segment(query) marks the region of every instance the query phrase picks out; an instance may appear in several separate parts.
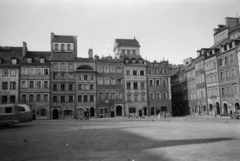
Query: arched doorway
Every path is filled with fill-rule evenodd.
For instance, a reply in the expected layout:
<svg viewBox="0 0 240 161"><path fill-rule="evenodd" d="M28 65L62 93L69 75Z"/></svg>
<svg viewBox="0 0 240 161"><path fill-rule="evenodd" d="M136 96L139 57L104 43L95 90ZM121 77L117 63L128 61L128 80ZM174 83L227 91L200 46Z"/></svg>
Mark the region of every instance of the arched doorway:
<svg viewBox="0 0 240 161"><path fill-rule="evenodd" d="M90 117L95 117L95 112L94 107L91 107L90 110Z"/></svg>
<svg viewBox="0 0 240 161"><path fill-rule="evenodd" d="M147 107L144 107L144 115L147 116Z"/></svg>
<svg viewBox="0 0 240 161"><path fill-rule="evenodd" d="M228 107L226 103L224 103L223 108L223 115L227 116L228 114Z"/></svg>
<svg viewBox="0 0 240 161"><path fill-rule="evenodd" d="M53 119L59 119L59 113L58 109L54 109L53 112Z"/></svg>
<svg viewBox="0 0 240 161"><path fill-rule="evenodd" d="M117 106L116 109L116 116L122 116L122 107L121 106Z"/></svg>
<svg viewBox="0 0 240 161"><path fill-rule="evenodd" d="M240 110L240 108L239 103L236 103L235 106L235 111L236 111Z"/></svg>
<svg viewBox="0 0 240 161"><path fill-rule="evenodd" d="M151 115L154 115L154 107L151 107Z"/></svg>
<svg viewBox="0 0 240 161"><path fill-rule="evenodd" d="M211 104L209 104L209 110L211 113L213 109L213 105Z"/></svg>
<svg viewBox="0 0 240 161"><path fill-rule="evenodd" d="M218 102L216 102L216 109L217 115L220 115L220 106Z"/></svg>

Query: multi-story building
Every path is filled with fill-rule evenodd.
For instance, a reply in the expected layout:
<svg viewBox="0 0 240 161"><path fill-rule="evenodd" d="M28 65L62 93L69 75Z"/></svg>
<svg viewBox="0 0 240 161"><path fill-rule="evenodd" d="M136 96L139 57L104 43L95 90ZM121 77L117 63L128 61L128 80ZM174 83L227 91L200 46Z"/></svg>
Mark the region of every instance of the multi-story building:
<svg viewBox="0 0 240 161"><path fill-rule="evenodd" d="M50 119L50 90L49 86L50 82L50 62L51 52L38 52L28 51L21 62L20 63L21 67L20 82L20 101L21 103L25 103L31 105L33 111L33 115L34 119Z"/></svg>
<svg viewBox="0 0 240 161"><path fill-rule="evenodd" d="M83 118L86 111L88 111L90 117L97 117L96 98L96 64L93 58L93 56L92 49L89 49L89 58L77 58L75 62L75 99L76 105L77 119Z"/></svg>
<svg viewBox="0 0 240 161"><path fill-rule="evenodd" d="M52 53L51 62L51 115L51 119L59 119L76 118L76 114L75 95L75 89L74 68L74 64L77 57L77 36L54 35L54 33L51 33L51 49Z"/></svg>
<svg viewBox="0 0 240 161"><path fill-rule="evenodd" d="M205 72L204 65L204 61L206 54L209 50L204 48L202 49L197 51L198 55L194 62L195 62L195 71L196 81L197 99L198 102L197 113L201 115L205 114L204 115L208 114L207 104L206 89Z"/></svg>
<svg viewBox="0 0 240 161"><path fill-rule="evenodd" d="M192 58L188 58L189 65L186 69L185 71L186 73L187 88L187 92L186 92L188 96L187 95L188 100L189 112L189 114L194 115L198 114L197 113L197 93L196 89L195 72L195 67L194 60Z"/></svg>
<svg viewBox="0 0 240 161"><path fill-rule="evenodd" d="M23 57L26 51L25 44L25 42L23 42L23 47L0 47L0 102L1 104L8 103L18 103L19 91L19 68L20 68L19 64Z"/></svg>
<svg viewBox="0 0 240 161"><path fill-rule="evenodd" d="M95 57L97 72L97 116L100 117L121 117L126 115L124 100L125 96L124 95L124 70L123 72L124 65L123 61L120 59L113 59L111 56L99 58L100 57L96 56Z"/></svg>
<svg viewBox="0 0 240 161"><path fill-rule="evenodd" d="M165 113L169 113L172 111L171 106L171 90L170 73L169 69L170 65L169 65L168 61L157 62L155 61L153 62L147 62L147 83L148 81L147 87L148 95L148 99L149 115L158 115L161 111L161 114Z"/></svg>

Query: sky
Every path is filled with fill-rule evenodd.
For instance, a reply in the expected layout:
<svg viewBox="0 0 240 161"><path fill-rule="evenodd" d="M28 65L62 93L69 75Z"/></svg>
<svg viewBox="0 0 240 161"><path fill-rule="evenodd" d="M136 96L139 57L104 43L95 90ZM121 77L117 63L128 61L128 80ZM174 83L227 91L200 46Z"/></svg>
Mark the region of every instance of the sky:
<svg viewBox="0 0 240 161"><path fill-rule="evenodd" d="M196 51L202 48L208 48L214 44L213 34L213 30L219 24L225 24L225 17L240 17L240 0L120 0L25 0L0 0L0 46L22 46L23 41L27 43L28 51L50 51L50 36L51 32L57 35L70 35L77 36L78 46L78 57L88 57L88 48L93 49L93 53L100 56L114 56L113 51L114 40L118 38L123 39L133 39L134 37L140 42L140 53L143 58L152 61L158 61L167 60L172 64L181 64L183 60L190 57L195 58L197 55Z"/></svg>

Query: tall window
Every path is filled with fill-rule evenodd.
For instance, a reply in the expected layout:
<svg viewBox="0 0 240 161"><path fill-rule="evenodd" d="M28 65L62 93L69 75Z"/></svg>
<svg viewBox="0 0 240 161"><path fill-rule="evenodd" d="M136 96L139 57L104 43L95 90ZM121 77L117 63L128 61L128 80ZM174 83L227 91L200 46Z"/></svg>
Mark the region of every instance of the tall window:
<svg viewBox="0 0 240 161"><path fill-rule="evenodd" d="M105 78L105 85L109 85L109 78Z"/></svg>
<svg viewBox="0 0 240 161"><path fill-rule="evenodd" d="M59 49L58 44L55 44L55 51L58 51Z"/></svg>
<svg viewBox="0 0 240 161"><path fill-rule="evenodd" d="M27 81L25 80L24 79L21 83L21 87L24 88L28 88L27 85Z"/></svg>
<svg viewBox="0 0 240 161"><path fill-rule="evenodd" d="M43 74L45 75L49 75L49 69L44 69L43 72L44 70Z"/></svg>
<svg viewBox="0 0 240 161"><path fill-rule="evenodd" d="M12 59L12 64L17 64L17 60L16 59Z"/></svg>
<svg viewBox="0 0 240 161"><path fill-rule="evenodd" d="M94 102L94 95L90 95L90 102Z"/></svg>
<svg viewBox="0 0 240 161"><path fill-rule="evenodd" d="M73 102L74 101L74 97L71 95L72 96L68 96L68 102Z"/></svg>
<svg viewBox="0 0 240 161"><path fill-rule="evenodd" d="M15 97L16 99L15 95L10 95L10 103L15 103L16 100Z"/></svg>
<svg viewBox="0 0 240 161"><path fill-rule="evenodd" d="M65 47L64 49L65 44L61 44L61 51L65 51Z"/></svg>
<svg viewBox="0 0 240 161"><path fill-rule="evenodd" d="M88 95L84 95L84 102L88 102Z"/></svg>
<svg viewBox="0 0 240 161"><path fill-rule="evenodd" d="M110 70L111 73L115 73L115 67L111 67Z"/></svg>
<svg viewBox="0 0 240 161"><path fill-rule="evenodd" d="M141 94L141 101L144 102L145 100L145 94Z"/></svg>
<svg viewBox="0 0 240 161"><path fill-rule="evenodd" d="M2 96L2 103L7 103L7 96L3 95Z"/></svg>
<svg viewBox="0 0 240 161"><path fill-rule="evenodd" d="M154 93L150 93L150 99L154 99Z"/></svg>
<svg viewBox="0 0 240 161"><path fill-rule="evenodd" d="M35 69L33 68L29 68L29 75L35 75Z"/></svg>
<svg viewBox="0 0 240 161"><path fill-rule="evenodd" d="M37 99L36 97L37 100L35 101L40 102L41 102L41 94L38 94L36 95Z"/></svg>
<svg viewBox="0 0 240 161"><path fill-rule="evenodd" d="M70 44L67 44L67 51L71 51Z"/></svg>
<svg viewBox="0 0 240 161"><path fill-rule="evenodd" d="M45 58L40 58L40 63L45 63Z"/></svg>
<svg viewBox="0 0 240 161"><path fill-rule="evenodd" d="M138 84L139 83L135 82L132 84L134 85L134 89L138 89Z"/></svg>
<svg viewBox="0 0 240 161"><path fill-rule="evenodd" d="M236 85L233 86L234 95L237 95L238 93L238 86Z"/></svg>
<svg viewBox="0 0 240 161"><path fill-rule="evenodd" d="M15 90L16 88L16 82L10 82L10 88L11 90Z"/></svg>
<svg viewBox="0 0 240 161"><path fill-rule="evenodd" d="M144 71L140 71L140 75L143 76L144 76Z"/></svg>
<svg viewBox="0 0 240 161"><path fill-rule="evenodd" d="M160 86L160 80L156 80L156 86Z"/></svg>
<svg viewBox="0 0 240 161"><path fill-rule="evenodd" d="M61 84L61 91L65 91L65 84Z"/></svg>
<svg viewBox="0 0 240 161"><path fill-rule="evenodd" d="M28 75L28 68L22 68L21 70L21 74L24 75Z"/></svg>
<svg viewBox="0 0 240 161"><path fill-rule="evenodd" d="M136 76L137 74L137 70L133 70L133 75Z"/></svg>
<svg viewBox="0 0 240 161"><path fill-rule="evenodd" d="M65 63L61 63L60 66L61 71L62 70L66 70L66 66Z"/></svg>
<svg viewBox="0 0 240 161"><path fill-rule="evenodd" d="M145 89L145 83L143 82L141 82L141 89Z"/></svg>
<svg viewBox="0 0 240 161"><path fill-rule="evenodd" d="M29 102L33 102L34 100L34 95L33 94L29 94Z"/></svg>
<svg viewBox="0 0 240 161"><path fill-rule="evenodd" d="M122 49L122 55L125 55L125 51L126 50Z"/></svg>
<svg viewBox="0 0 240 161"><path fill-rule="evenodd" d="M7 77L8 75L8 70L6 69L7 70L2 70L2 75L3 77Z"/></svg>
<svg viewBox="0 0 240 161"><path fill-rule="evenodd" d="M41 81L36 81L36 88L41 88Z"/></svg>
<svg viewBox="0 0 240 161"><path fill-rule="evenodd" d="M27 63L32 63L32 58L27 58Z"/></svg>
<svg viewBox="0 0 240 161"><path fill-rule="evenodd" d="M82 84L78 84L78 90L82 90Z"/></svg>
<svg viewBox="0 0 240 161"><path fill-rule="evenodd" d="M26 102L27 101L26 98L26 94L22 94L21 99L22 102Z"/></svg>
<svg viewBox="0 0 240 161"><path fill-rule="evenodd" d="M69 91L73 91L73 84L69 84L69 88L68 89Z"/></svg>
<svg viewBox="0 0 240 161"><path fill-rule="evenodd" d="M94 90L94 85L92 84L90 84L90 90Z"/></svg>
<svg viewBox="0 0 240 161"><path fill-rule="evenodd" d="M78 95L78 102L82 102L82 95Z"/></svg>
<svg viewBox="0 0 240 161"><path fill-rule="evenodd" d="M126 70L126 75L130 75L130 70Z"/></svg>
<svg viewBox="0 0 240 161"><path fill-rule="evenodd" d="M53 71L54 70L58 70L58 64L57 63L53 63L52 66Z"/></svg>
<svg viewBox="0 0 240 161"><path fill-rule="evenodd" d="M128 90L131 89L131 83L129 82L127 82L127 88Z"/></svg>
<svg viewBox="0 0 240 161"><path fill-rule="evenodd" d="M58 96L53 96L53 102L58 102Z"/></svg>
<svg viewBox="0 0 240 161"><path fill-rule="evenodd" d="M58 90L58 86L57 85L59 84L53 84L53 91L57 91Z"/></svg>
<svg viewBox="0 0 240 161"><path fill-rule="evenodd" d="M34 81L29 81L29 88L34 88Z"/></svg>
<svg viewBox="0 0 240 161"><path fill-rule="evenodd" d="M153 86L153 80L149 80L149 85L152 86Z"/></svg>
<svg viewBox="0 0 240 161"><path fill-rule="evenodd" d="M44 88L49 88L48 81L44 81Z"/></svg>
<svg viewBox="0 0 240 161"><path fill-rule="evenodd" d="M104 67L104 71L105 73L109 73L109 67Z"/></svg>
<svg viewBox="0 0 240 161"><path fill-rule="evenodd" d="M68 68L69 70L73 70L74 69L73 64L74 63L69 63Z"/></svg>
<svg viewBox="0 0 240 161"><path fill-rule="evenodd" d="M42 75L42 69L40 68L36 68L36 75Z"/></svg>
<svg viewBox="0 0 240 161"><path fill-rule="evenodd" d="M103 78L98 78L98 84L101 85L103 84Z"/></svg>
<svg viewBox="0 0 240 161"><path fill-rule="evenodd" d="M60 98L60 102L64 103L65 101L65 96L61 96Z"/></svg>
<svg viewBox="0 0 240 161"><path fill-rule="evenodd" d="M136 50L132 50L132 55L136 55Z"/></svg>
<svg viewBox="0 0 240 161"><path fill-rule="evenodd" d="M10 76L15 77L16 75L16 70L10 70Z"/></svg>
<svg viewBox="0 0 240 161"><path fill-rule="evenodd" d="M136 93L134 96L134 102L138 102L138 95Z"/></svg>
<svg viewBox="0 0 240 161"><path fill-rule="evenodd" d="M44 102L48 102L49 101L48 96L48 94L44 94L43 97L44 95Z"/></svg>

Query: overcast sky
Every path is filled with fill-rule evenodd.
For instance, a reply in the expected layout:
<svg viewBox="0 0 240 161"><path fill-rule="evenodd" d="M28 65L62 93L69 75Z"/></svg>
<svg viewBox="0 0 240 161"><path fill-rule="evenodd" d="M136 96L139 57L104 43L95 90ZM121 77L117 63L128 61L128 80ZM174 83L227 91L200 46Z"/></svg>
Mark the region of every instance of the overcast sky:
<svg viewBox="0 0 240 161"><path fill-rule="evenodd" d="M30 0L0 0L0 46L22 46L22 41L26 42L30 51L50 51L50 33L52 32L57 35L72 35L77 36L78 42L78 56L83 57L88 57L88 49L92 47L94 54L102 56L113 55L113 47L115 38L131 39L135 36L141 45L140 52L142 57L152 61L155 60L159 61L164 59L173 64L180 64L185 59L189 57L196 57L196 51L202 48L206 48L213 45L213 30L219 24L225 24L225 17L233 17L240 16L240 0L110 0Z"/></svg>

